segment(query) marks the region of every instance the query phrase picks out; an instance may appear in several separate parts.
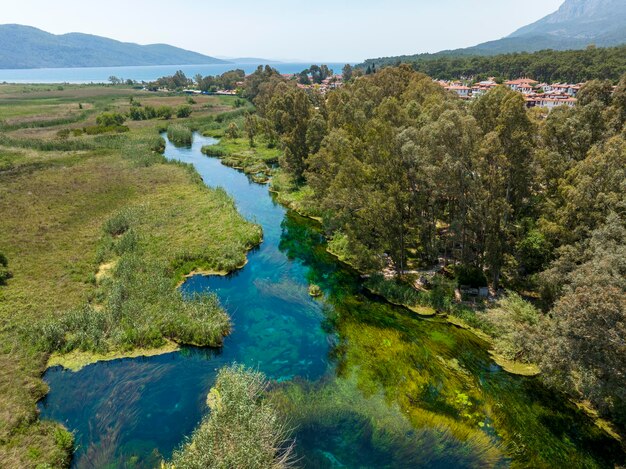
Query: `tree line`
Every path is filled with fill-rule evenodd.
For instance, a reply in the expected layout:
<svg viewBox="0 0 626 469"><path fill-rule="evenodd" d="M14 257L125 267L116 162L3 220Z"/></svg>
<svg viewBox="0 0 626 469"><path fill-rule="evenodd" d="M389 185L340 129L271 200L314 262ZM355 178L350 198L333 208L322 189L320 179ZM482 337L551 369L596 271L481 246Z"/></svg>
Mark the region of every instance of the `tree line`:
<svg viewBox="0 0 626 469"><path fill-rule="evenodd" d="M626 46L607 48L597 48L592 46L584 50L569 50L565 51L547 50L530 53L525 52L494 55L490 56L466 55L447 55L443 53L370 59L359 66L362 70L381 68L387 66L396 66L402 63L409 63L415 70L439 79L449 80L463 78L472 78L477 81L492 77L504 79L516 79L522 77L529 77L541 82L553 83L560 82L579 83L594 79L607 79L616 83L626 71Z"/></svg>
<svg viewBox="0 0 626 469"><path fill-rule="evenodd" d="M374 272L391 267L401 274L407 270L444 264L444 272L469 285L489 285L494 293L503 288L536 296L541 314L528 314L512 300L501 323L524 357L541 365L546 381L580 399L587 399L602 413L626 429L626 110L626 74L615 91L610 81L593 80L581 89L577 105L552 110L526 109L523 96L501 85L470 104L459 99L408 65L384 68L322 96L313 90L302 90L269 67L260 68L245 80L245 94L256 104L258 128L283 149L280 170L320 216L331 243L338 239L345 255L359 270Z"/></svg>

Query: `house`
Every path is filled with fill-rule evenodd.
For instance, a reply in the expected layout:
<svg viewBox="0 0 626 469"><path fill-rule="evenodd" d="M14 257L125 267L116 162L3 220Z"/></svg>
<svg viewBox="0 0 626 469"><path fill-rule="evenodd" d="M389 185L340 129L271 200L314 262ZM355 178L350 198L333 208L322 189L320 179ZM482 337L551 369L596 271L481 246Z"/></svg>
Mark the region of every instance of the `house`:
<svg viewBox="0 0 626 469"><path fill-rule="evenodd" d="M462 98L468 98L470 97L470 93L472 89L466 86L458 84L452 84L445 87L447 90L455 92Z"/></svg>
<svg viewBox="0 0 626 469"><path fill-rule="evenodd" d="M515 91L520 91L520 88L527 89L533 89L538 83L537 81L525 78L514 80L509 80L504 84Z"/></svg>
<svg viewBox="0 0 626 469"><path fill-rule="evenodd" d="M545 95L538 95L534 97L526 97L526 103L528 107L541 107L546 108L550 110L556 107L565 105L572 107L576 104L576 98L568 97L549 97Z"/></svg>

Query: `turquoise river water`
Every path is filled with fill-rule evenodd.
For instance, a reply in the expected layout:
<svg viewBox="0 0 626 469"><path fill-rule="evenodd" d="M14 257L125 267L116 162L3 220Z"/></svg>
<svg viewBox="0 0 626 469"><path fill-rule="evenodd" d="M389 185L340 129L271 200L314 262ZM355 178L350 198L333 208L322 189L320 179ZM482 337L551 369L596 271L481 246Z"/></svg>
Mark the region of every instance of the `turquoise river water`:
<svg viewBox="0 0 626 469"><path fill-rule="evenodd" d="M626 462L619 444L594 425L592 421L563 398L542 387L537 378L515 377L501 370L489 357L484 343L470 333L437 319L424 319L364 292L359 275L327 253L319 226L276 203L266 186L253 183L243 174L201 154L200 148L217 140L195 135L192 147L180 148L168 142L165 157L193 164L208 186L222 186L235 200L240 213L263 227L265 241L250 253L246 267L226 277L193 276L182 285L183 294L215 291L232 317L235 329L220 349L184 348L180 351L159 356L100 362L74 372L57 367L49 369L44 376L51 390L40 404L42 418L60 421L77 436L73 467L155 467L185 439L207 411L206 396L220 367L235 361L259 369L275 382L269 391L280 409L288 414L294 433L300 466L315 468L368 468L547 467L613 467ZM307 294L310 283L322 286L324 298L316 301Z"/></svg>

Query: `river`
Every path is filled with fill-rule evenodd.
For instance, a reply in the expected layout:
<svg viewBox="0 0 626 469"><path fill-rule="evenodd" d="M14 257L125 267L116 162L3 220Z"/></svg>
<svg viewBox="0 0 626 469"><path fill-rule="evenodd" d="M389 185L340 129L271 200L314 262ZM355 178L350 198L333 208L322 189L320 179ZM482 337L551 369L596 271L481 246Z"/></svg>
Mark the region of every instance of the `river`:
<svg viewBox="0 0 626 469"><path fill-rule="evenodd" d="M179 148L167 142L165 157L193 164L208 186L222 186L235 200L240 213L263 227L264 243L249 253L246 267L226 277L193 276L181 286L184 295L215 291L231 316L235 327L220 349L184 348L180 351L159 356L99 362L74 373L56 366L43 375L51 390L40 405L42 419L59 420L77 435L73 467L154 467L188 436L206 411L206 396L220 367L236 361L261 370L276 383L270 391L293 425L300 464L306 467L529 467L609 467L626 462L621 447L562 397L545 389L537 379L509 375L493 363L480 339L437 318L425 319L364 292L359 275L327 253L318 225L279 205L265 186L250 181L246 175L201 154L200 148L217 141L196 134L191 148ZM308 296L308 284L320 285L325 295L320 300Z"/></svg>

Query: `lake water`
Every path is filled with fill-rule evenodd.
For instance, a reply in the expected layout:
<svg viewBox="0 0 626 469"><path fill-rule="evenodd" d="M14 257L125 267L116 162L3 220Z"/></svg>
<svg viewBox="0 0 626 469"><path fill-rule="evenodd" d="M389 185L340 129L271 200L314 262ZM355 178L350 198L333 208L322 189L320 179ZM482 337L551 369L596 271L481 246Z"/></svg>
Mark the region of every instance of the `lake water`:
<svg viewBox="0 0 626 469"><path fill-rule="evenodd" d="M200 147L217 141L196 135L192 147L179 149L168 142L165 154L169 158L193 164L208 186L221 186L234 197L241 214L263 226L264 242L249 254L249 264L228 277L193 276L181 287L184 294L215 291L234 320L234 330L221 349L187 348L167 355L96 363L74 373L55 366L44 374L51 391L40 404L43 419L59 420L75 433L77 448L73 467L154 467L185 439L207 411L206 396L220 367L236 361L263 371L275 382L270 392L280 409L290 417L301 465L312 468L388 468L529 467L612 467L626 462L621 447L562 397L544 389L536 378L515 377L502 371L488 356L484 344L469 332L454 327L436 318L426 320L364 292L359 275L327 253L318 225L277 204L265 186L253 183L243 174L201 154ZM308 296L309 284L318 284L325 293L320 301Z"/></svg>
<svg viewBox="0 0 626 469"><path fill-rule="evenodd" d="M76 84L89 83L106 83L111 75L125 79L132 79L139 82L144 81L148 82L164 76L172 76L177 70L181 70L190 78L199 73L204 76L211 75L218 75L234 69L242 69L247 73L251 73L260 65L265 65L265 63L255 64L246 63L242 64L234 63L230 64L192 65L150 66L108 67L63 68L0 70L0 82L17 83L72 83ZM312 63L269 63L281 73L288 74L297 73L309 67ZM329 63L327 64L335 73L340 74L345 63Z"/></svg>

